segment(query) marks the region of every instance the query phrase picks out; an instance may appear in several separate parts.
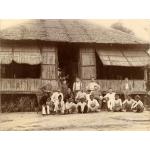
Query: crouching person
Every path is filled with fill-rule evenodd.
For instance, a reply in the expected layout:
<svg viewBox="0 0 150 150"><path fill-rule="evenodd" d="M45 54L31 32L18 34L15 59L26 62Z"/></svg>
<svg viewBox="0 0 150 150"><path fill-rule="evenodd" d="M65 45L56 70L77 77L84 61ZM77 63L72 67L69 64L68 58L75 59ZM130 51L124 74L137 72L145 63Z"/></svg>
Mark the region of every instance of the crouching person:
<svg viewBox="0 0 150 150"><path fill-rule="evenodd" d="M49 97L46 102L46 107L47 113L48 115L53 114L54 114L54 109L55 105L54 107L54 101L53 103Z"/></svg>
<svg viewBox="0 0 150 150"><path fill-rule="evenodd" d="M66 103L65 106L65 110L66 114L71 114L76 112L77 108L76 104L74 103L72 98L69 98Z"/></svg>
<svg viewBox="0 0 150 150"><path fill-rule="evenodd" d="M142 101L141 100L140 96L138 95L136 95L135 98L135 104L134 102L131 109L136 112L143 112L144 110L144 105Z"/></svg>
<svg viewBox="0 0 150 150"><path fill-rule="evenodd" d="M78 101L77 106L77 112L80 113L87 113L88 109L87 104L85 101L85 98L82 98Z"/></svg>
<svg viewBox="0 0 150 150"><path fill-rule="evenodd" d="M98 112L99 104L97 100L95 98L94 100L94 95L92 93L90 96L90 100L88 102L88 112Z"/></svg>
<svg viewBox="0 0 150 150"><path fill-rule="evenodd" d="M122 100L120 99L118 94L115 94L115 99L113 103L113 107L112 108L113 112L121 112L122 110Z"/></svg>
<svg viewBox="0 0 150 150"><path fill-rule="evenodd" d="M127 112L131 112L133 110L131 108L132 106L135 102L134 98L133 100L132 97L129 95L125 96L128 98L124 100L126 101L123 102L123 110Z"/></svg>
<svg viewBox="0 0 150 150"><path fill-rule="evenodd" d="M54 106L54 112L57 114L64 114L65 112L65 106L64 102L62 98L62 95L60 95L59 94L58 99L59 100L55 101Z"/></svg>

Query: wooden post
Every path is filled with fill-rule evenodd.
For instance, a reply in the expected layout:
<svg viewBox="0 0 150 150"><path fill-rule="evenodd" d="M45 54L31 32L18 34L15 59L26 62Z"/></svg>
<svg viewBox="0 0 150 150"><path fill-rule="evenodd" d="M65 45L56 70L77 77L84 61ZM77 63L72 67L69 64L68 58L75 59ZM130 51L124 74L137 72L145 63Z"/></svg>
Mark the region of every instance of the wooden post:
<svg viewBox="0 0 150 150"><path fill-rule="evenodd" d="M0 114L2 111L2 109L1 104L2 106L1 99L1 86L0 87ZM0 65L0 81L1 79L1 69L2 67L0 63ZM1 84L1 80L0 83Z"/></svg>
<svg viewBox="0 0 150 150"><path fill-rule="evenodd" d="M144 80L147 81L148 81L148 69L146 68L144 68Z"/></svg>

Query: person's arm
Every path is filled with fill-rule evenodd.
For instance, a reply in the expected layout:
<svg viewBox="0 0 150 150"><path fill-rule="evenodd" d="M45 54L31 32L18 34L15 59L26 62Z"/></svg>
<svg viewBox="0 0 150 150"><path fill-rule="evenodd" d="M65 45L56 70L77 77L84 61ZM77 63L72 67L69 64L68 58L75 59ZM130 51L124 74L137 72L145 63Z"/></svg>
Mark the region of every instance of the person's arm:
<svg viewBox="0 0 150 150"><path fill-rule="evenodd" d="M95 100L96 106L97 107L99 107L99 104L97 100Z"/></svg>
<svg viewBox="0 0 150 150"><path fill-rule="evenodd" d="M120 104L122 107L123 104L121 98L120 100Z"/></svg>
<svg viewBox="0 0 150 150"><path fill-rule="evenodd" d="M124 105L127 101L128 100L124 100L122 104Z"/></svg>
<svg viewBox="0 0 150 150"><path fill-rule="evenodd" d="M75 90L75 81L73 84L73 93Z"/></svg>
<svg viewBox="0 0 150 150"><path fill-rule="evenodd" d="M135 108L136 107L138 103L135 101L134 101L131 107L131 108Z"/></svg>

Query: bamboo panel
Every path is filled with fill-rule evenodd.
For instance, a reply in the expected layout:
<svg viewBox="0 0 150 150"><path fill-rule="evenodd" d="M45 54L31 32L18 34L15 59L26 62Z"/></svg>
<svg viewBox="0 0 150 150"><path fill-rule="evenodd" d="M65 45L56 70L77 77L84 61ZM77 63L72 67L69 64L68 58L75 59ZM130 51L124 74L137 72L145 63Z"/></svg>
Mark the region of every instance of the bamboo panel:
<svg viewBox="0 0 150 150"><path fill-rule="evenodd" d="M43 50L42 55L42 64L55 64L56 56L56 52L47 52L49 51L45 52Z"/></svg>
<svg viewBox="0 0 150 150"><path fill-rule="evenodd" d="M106 91L110 88L112 88L114 91L122 93L124 92L124 80L97 80L97 81L101 87L102 91ZM137 92L137 93L140 92L138 93L142 92L142 93L146 92L146 85L144 80L129 80L129 85L130 83L132 87L132 91L131 91L132 93ZM83 84L85 88L86 87L90 81L91 80L83 80Z"/></svg>
<svg viewBox="0 0 150 150"><path fill-rule="evenodd" d="M89 52L91 53L87 52L89 53L81 53L82 59L82 66L95 65L95 60L96 62L95 58L96 60L95 56L95 53L91 52L93 53Z"/></svg>
<svg viewBox="0 0 150 150"><path fill-rule="evenodd" d="M84 53L86 52L90 52L88 53L93 52L94 54L95 51L96 50L90 47L86 47L84 48L80 48L80 51Z"/></svg>
<svg viewBox="0 0 150 150"><path fill-rule="evenodd" d="M55 80L42 80L41 86L44 86L48 84L52 85L52 90L54 90L58 89L58 82Z"/></svg>
<svg viewBox="0 0 150 150"><path fill-rule="evenodd" d="M1 91L38 91L40 86L41 86L41 80L39 79L1 79Z"/></svg>
<svg viewBox="0 0 150 150"><path fill-rule="evenodd" d="M41 65L42 69L42 78L45 79L55 79L56 77L56 66L54 65Z"/></svg>
<svg viewBox="0 0 150 150"><path fill-rule="evenodd" d="M47 45L42 47L42 52L55 52L56 51L56 47L55 46L51 46Z"/></svg>
<svg viewBox="0 0 150 150"><path fill-rule="evenodd" d="M20 52L17 51L13 53L13 60L18 63L22 64L23 63L34 65L36 64L40 64L42 60L41 56L40 51L35 51L31 52L33 51L29 52L31 51L27 52L28 51L24 52L20 51Z"/></svg>
<svg viewBox="0 0 150 150"><path fill-rule="evenodd" d="M94 66L89 66L87 67L81 67L81 71L82 79L91 79L91 77L96 77L96 67Z"/></svg>

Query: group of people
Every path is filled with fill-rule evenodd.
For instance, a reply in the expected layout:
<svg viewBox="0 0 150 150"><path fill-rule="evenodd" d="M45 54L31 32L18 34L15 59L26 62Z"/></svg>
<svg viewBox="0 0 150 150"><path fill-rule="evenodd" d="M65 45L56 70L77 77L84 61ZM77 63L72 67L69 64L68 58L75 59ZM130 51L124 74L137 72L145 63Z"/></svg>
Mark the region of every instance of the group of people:
<svg viewBox="0 0 150 150"><path fill-rule="evenodd" d="M68 87L65 92L60 88L53 92L49 91L50 92L45 92L41 99L42 113L43 115L56 114L64 114L81 113L100 112L101 110L105 110L115 112L143 112L144 110L144 106L140 96L136 95L133 99L129 93L130 92L126 92L125 99L123 102L119 95L120 94L115 93L112 88L108 89L108 91L104 96L101 92L102 90L100 86L95 80L94 78L91 78L91 80L87 86L84 91L83 86L81 80L77 77L76 80L73 84L73 86L72 90Z"/></svg>

